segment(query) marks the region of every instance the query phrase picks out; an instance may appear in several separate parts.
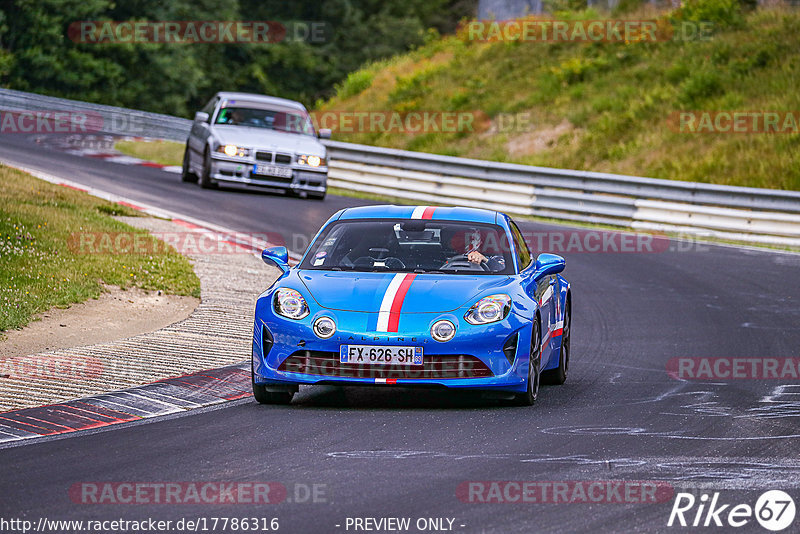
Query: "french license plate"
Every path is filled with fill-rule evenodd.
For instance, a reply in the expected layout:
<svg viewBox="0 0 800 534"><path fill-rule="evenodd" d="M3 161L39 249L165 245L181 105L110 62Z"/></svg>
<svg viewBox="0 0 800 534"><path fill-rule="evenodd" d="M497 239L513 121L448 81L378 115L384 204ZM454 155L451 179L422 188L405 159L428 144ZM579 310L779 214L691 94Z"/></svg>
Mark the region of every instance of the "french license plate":
<svg viewBox="0 0 800 534"><path fill-rule="evenodd" d="M394 364L423 366L423 347L393 346L348 345L340 345L340 363L358 365L390 365Z"/></svg>
<svg viewBox="0 0 800 534"><path fill-rule="evenodd" d="M287 178L292 178L292 169L289 167L282 167L274 165L256 164L253 169L252 174L272 176Z"/></svg>

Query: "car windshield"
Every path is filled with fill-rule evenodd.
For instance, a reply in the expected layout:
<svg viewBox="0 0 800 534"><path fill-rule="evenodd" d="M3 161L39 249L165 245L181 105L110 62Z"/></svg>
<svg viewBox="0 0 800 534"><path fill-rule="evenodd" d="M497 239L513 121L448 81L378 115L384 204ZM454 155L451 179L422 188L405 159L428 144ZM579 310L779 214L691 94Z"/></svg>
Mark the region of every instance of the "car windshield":
<svg viewBox="0 0 800 534"><path fill-rule="evenodd" d="M455 221L411 220L407 219L398 220L382 219L378 220L351 220L333 222L312 244L301 265L301 269L371 272L400 272L466 274L514 274L513 258L506 233L498 225Z"/></svg>
<svg viewBox="0 0 800 534"><path fill-rule="evenodd" d="M306 111L294 109L265 108L230 106L226 106L220 110L214 123L220 125L243 126L267 129L285 132L315 136L313 125Z"/></svg>

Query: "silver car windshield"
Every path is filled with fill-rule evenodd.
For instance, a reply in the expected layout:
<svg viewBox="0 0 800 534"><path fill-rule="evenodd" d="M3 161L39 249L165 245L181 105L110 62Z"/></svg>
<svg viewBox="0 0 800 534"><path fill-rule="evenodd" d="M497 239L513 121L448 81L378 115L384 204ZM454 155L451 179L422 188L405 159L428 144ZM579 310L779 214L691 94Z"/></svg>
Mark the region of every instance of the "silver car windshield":
<svg viewBox="0 0 800 534"><path fill-rule="evenodd" d="M461 274L514 274L512 248L502 227L492 224L452 221L374 219L340 221L330 224L312 245L301 266L301 269L372 272L405 272ZM474 251L480 252L480 262L470 261L467 257Z"/></svg>
<svg viewBox="0 0 800 534"><path fill-rule="evenodd" d="M220 109L214 124L221 125L242 126L267 129L278 131L315 136L312 123L307 113L301 110L271 109L250 107L231 106Z"/></svg>

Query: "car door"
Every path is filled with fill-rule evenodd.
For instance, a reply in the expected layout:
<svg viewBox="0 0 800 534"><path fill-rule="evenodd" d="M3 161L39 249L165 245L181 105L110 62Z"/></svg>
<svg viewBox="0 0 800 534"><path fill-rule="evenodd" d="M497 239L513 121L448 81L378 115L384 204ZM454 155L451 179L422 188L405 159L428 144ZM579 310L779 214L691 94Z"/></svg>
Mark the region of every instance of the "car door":
<svg viewBox="0 0 800 534"><path fill-rule="evenodd" d="M535 264L529 249L518 227L513 221L509 220L510 227L524 287L527 294L539 304L541 323L541 339L545 343L542 353L542 365L546 364L550 354L549 348L549 337L548 332L552 331L555 320L554 296L556 288L554 287L555 275L550 275L542 277L537 280L534 276L536 271Z"/></svg>
<svg viewBox="0 0 800 534"><path fill-rule="evenodd" d="M210 125L220 98L214 96L200 111L209 115L207 121L193 121L188 144L189 146L191 162L198 167L202 164L203 153L210 133Z"/></svg>

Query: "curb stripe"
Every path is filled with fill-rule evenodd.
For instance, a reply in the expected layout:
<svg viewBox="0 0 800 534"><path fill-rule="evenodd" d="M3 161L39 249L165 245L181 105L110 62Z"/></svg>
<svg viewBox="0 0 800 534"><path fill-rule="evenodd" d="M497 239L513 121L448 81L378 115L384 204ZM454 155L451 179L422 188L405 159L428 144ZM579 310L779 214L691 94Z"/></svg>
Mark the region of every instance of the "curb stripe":
<svg viewBox="0 0 800 534"><path fill-rule="evenodd" d="M0 444L45 436L58 435L93 429L175 413L243 398L251 395L249 363L245 363L168 379L129 389L61 403L0 413ZM169 402L161 392L165 388L171 388L177 394L198 401L190 406L185 402Z"/></svg>

